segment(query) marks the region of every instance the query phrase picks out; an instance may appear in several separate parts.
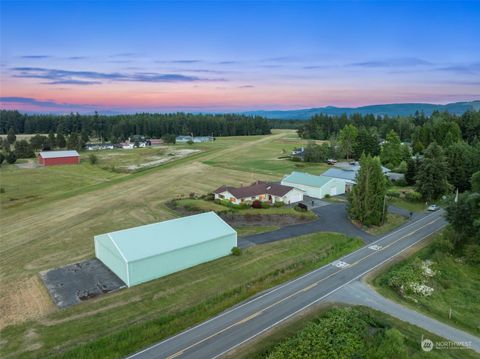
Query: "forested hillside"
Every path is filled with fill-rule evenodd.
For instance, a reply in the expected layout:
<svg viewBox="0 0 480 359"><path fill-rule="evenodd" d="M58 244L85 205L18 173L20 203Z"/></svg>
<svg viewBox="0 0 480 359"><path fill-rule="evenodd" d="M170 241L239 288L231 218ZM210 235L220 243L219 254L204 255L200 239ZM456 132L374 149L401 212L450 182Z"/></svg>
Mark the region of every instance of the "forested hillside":
<svg viewBox="0 0 480 359"><path fill-rule="evenodd" d="M6 134L11 128L17 134L28 134L41 133L45 134L51 132L68 134L73 133L85 133L89 136L95 136L110 140L121 140L133 135L143 135L153 137L161 137L166 134L184 135L192 133L196 136L206 135L221 136L250 135L262 135L270 133L270 126L267 120L261 117L256 117L234 114L211 115L203 114L187 114L183 113L169 114L153 114L145 113L130 115L107 116L98 114L88 115L73 114L62 116L48 114L42 115L27 115L16 111L0 110L0 134Z"/></svg>

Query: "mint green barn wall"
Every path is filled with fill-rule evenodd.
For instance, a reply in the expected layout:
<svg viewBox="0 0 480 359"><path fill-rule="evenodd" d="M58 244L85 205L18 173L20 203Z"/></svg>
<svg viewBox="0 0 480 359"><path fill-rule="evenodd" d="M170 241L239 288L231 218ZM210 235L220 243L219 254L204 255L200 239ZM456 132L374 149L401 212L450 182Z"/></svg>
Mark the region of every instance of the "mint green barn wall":
<svg viewBox="0 0 480 359"><path fill-rule="evenodd" d="M129 275L130 281L129 286L131 286L145 282L209 261L225 256L230 254L233 247L237 245L237 235L235 233L221 237L194 245L158 255L129 262Z"/></svg>
<svg viewBox="0 0 480 359"><path fill-rule="evenodd" d="M127 264L113 243L108 236L107 234L103 235L95 236L94 239L96 257L99 259L126 284L129 285L128 280Z"/></svg>

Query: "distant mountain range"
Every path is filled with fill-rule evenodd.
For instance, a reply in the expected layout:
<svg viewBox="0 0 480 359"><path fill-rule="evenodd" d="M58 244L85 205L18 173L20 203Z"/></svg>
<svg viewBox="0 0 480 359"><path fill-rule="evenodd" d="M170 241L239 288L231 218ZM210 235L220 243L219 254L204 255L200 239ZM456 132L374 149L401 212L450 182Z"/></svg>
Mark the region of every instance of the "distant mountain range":
<svg viewBox="0 0 480 359"><path fill-rule="evenodd" d="M242 112L245 114L262 116L269 119L300 120L307 120L316 114L337 115L359 113L363 115L367 114L395 116L405 116L412 115L417 111L422 112L426 115L430 115L434 111L447 111L454 114L462 114L469 110L480 110L480 100L475 101L451 103L444 105L421 103L381 104L350 108L348 107L343 108L331 106L316 108L280 111L276 110L272 111L265 110Z"/></svg>

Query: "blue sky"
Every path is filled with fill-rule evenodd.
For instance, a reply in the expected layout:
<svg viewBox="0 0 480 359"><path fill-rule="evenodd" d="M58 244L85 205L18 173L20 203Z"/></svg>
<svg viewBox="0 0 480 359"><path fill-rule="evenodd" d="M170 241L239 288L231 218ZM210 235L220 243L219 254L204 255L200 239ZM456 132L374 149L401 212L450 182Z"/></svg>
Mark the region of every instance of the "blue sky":
<svg viewBox="0 0 480 359"><path fill-rule="evenodd" d="M78 2L70 1L2 2L1 9L1 107L53 111L57 104L59 109L87 110L94 109L131 112L140 110L171 111L177 110L228 111L259 109L285 109L331 105L354 106L377 103L420 102L442 103L478 99L480 92L480 2L219 2Z"/></svg>

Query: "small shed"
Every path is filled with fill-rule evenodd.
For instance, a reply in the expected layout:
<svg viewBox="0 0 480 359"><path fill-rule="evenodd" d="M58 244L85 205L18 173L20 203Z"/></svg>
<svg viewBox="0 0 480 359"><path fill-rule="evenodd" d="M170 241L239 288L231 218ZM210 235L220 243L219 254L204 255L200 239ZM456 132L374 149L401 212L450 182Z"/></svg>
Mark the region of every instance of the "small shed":
<svg viewBox="0 0 480 359"><path fill-rule="evenodd" d="M340 179L314 175L308 173L298 172L292 172L291 174L286 176L282 179L281 184L286 186L290 186L298 189L304 191L305 195L311 197L320 199L325 197L327 194L331 196L339 195L345 193L345 187L346 189L345 181Z"/></svg>
<svg viewBox="0 0 480 359"><path fill-rule="evenodd" d="M155 279L196 265L210 261L230 254L233 247L237 246L237 232L213 212L199 214L99 235L94 237L95 251L96 257L101 261L129 287Z"/></svg>
<svg viewBox="0 0 480 359"><path fill-rule="evenodd" d="M65 151L43 151L39 153L38 157L38 161L40 165L47 166L59 165L80 164L80 156L78 152L74 150L67 150Z"/></svg>

